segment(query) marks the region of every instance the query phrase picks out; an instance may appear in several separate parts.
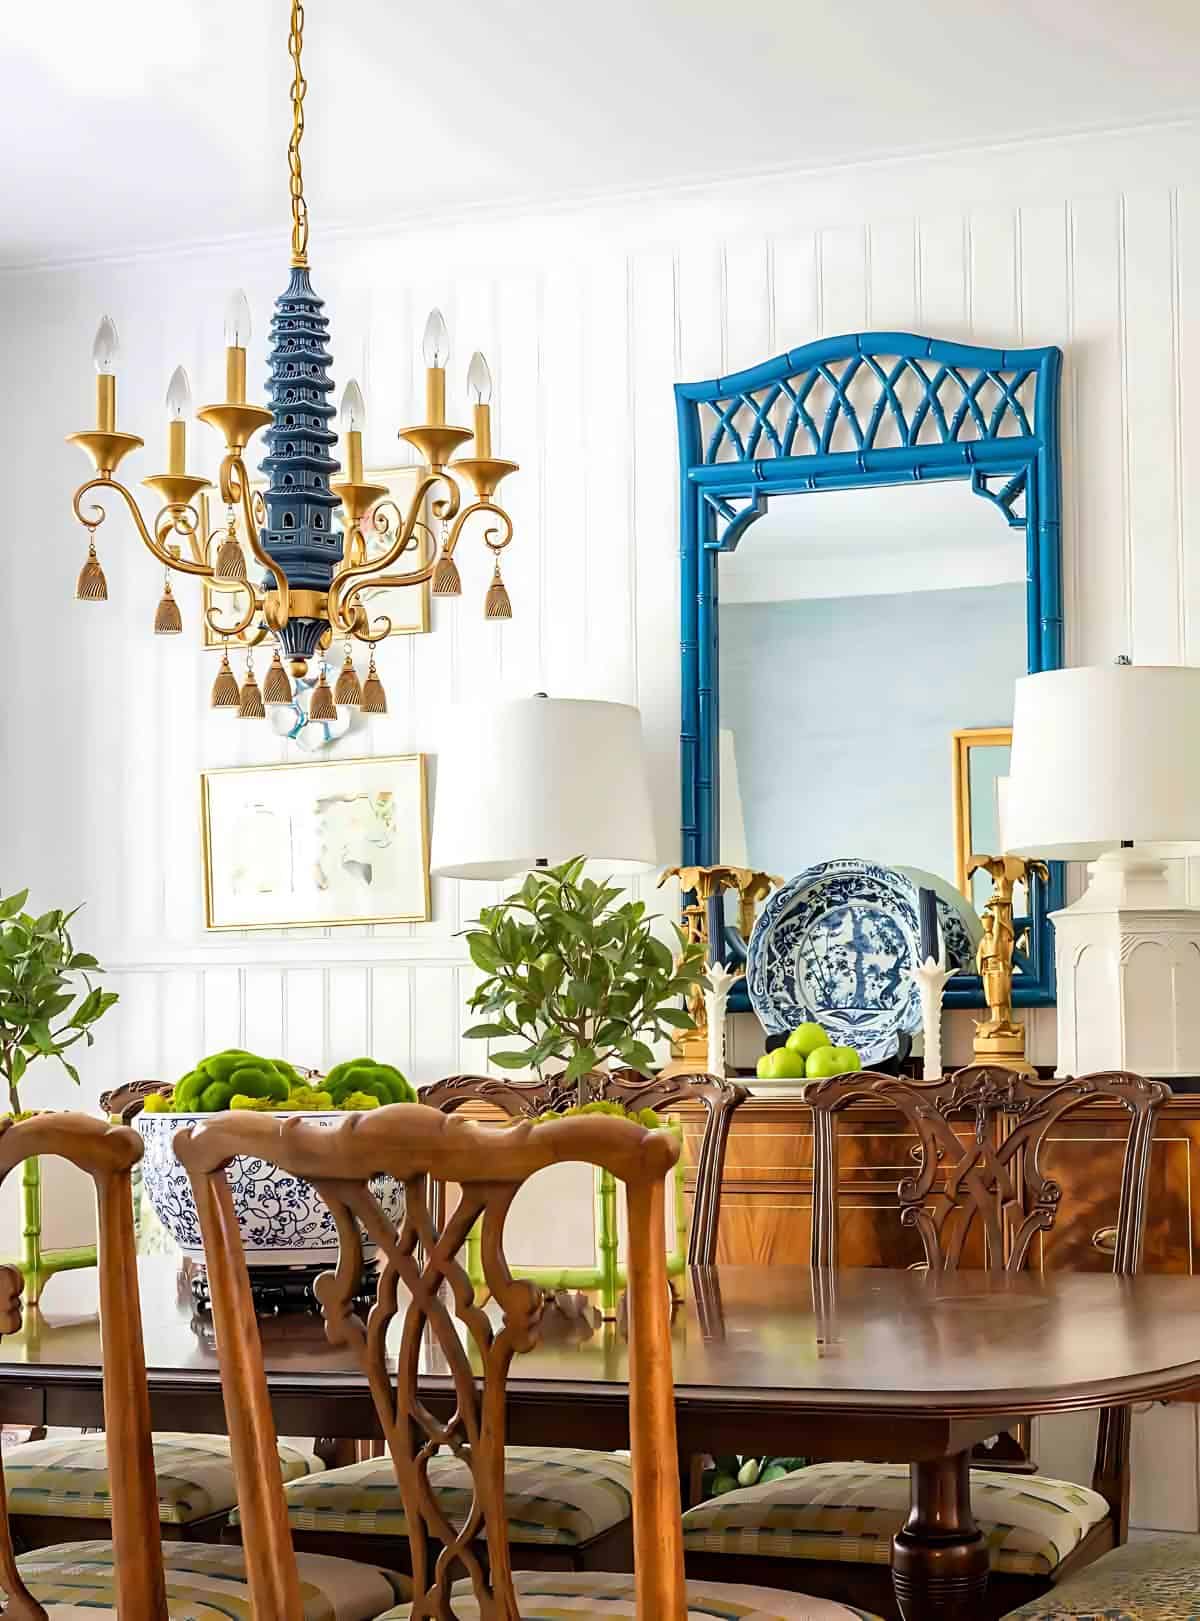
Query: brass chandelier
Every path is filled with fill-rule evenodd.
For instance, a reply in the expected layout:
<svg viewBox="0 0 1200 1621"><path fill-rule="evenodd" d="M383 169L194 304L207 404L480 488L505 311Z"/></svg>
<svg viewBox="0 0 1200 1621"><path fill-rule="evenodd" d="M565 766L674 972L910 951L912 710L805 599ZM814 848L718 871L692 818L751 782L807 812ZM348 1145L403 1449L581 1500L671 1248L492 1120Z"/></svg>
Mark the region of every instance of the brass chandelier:
<svg viewBox="0 0 1200 1621"><path fill-rule="evenodd" d="M222 436L225 447L218 480L225 520L207 531L196 500L210 481L187 471L187 421L192 401L185 371L177 367L167 388L168 470L141 480L163 503L148 523L132 491L113 476L122 460L145 441L117 429L114 323L104 316L92 350L97 373L97 426L68 438L86 452L96 471L74 494L74 512L89 536L76 594L82 600L107 600L107 584L96 550L96 531L105 518L104 495L121 496L142 540L167 573L153 628L157 634L179 634L183 620L170 583L173 571L195 576L233 599L225 612L215 601L204 609L206 623L226 644L211 703L248 719L265 715L265 705L292 702L292 683L335 638L346 638L345 662L332 692L322 669L308 708L312 720L335 719L338 705L360 706L365 713L387 712L373 648L391 632L391 619L369 614L364 593L431 582L433 595L458 596L462 589L454 552L468 519L490 514L481 535L495 562L484 613L495 620L512 617L499 559L513 534L511 519L494 497L500 484L518 465L493 455L490 414L491 378L484 356L474 354L466 378L474 409L472 430L446 423L447 328L439 311L433 310L425 328L426 421L398 432L421 460L421 474L405 511L363 473L364 400L357 381L346 383L340 413L346 473L334 455L328 321L308 275L308 218L301 164L306 84L301 68L304 16L302 0L292 0L289 40L293 121L288 150L292 220L291 277L272 318L266 406L246 401L246 364L251 315L243 292L232 295L226 317L226 399L194 413ZM243 454L258 431L266 430L265 492L252 490ZM253 649L271 636L276 650L260 691L253 667ZM229 639L237 637L247 646L246 671L240 687L229 660ZM360 682L351 650L355 640L371 649L366 678ZM239 522L262 576L252 580L238 532ZM391 570L409 552L420 566ZM426 538L436 543L433 559L424 563ZM464 505L461 480L470 485L474 496ZM471 454L454 457L473 439ZM434 537L426 512L439 527Z"/></svg>

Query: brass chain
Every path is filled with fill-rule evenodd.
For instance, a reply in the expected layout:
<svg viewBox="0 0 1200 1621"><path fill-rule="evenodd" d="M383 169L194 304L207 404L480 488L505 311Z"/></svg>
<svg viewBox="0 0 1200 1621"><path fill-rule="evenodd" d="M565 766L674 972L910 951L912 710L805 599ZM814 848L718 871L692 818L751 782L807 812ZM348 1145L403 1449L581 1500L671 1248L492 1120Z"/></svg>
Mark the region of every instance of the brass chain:
<svg viewBox="0 0 1200 1621"><path fill-rule="evenodd" d="M302 0L292 0L289 40L289 53L293 62L294 71L290 95L293 108L293 126L288 148L292 218L292 265L307 266L308 226L308 213L303 191L303 179L301 161L301 143L304 131L303 103L307 87L301 66L301 55L303 43L304 13Z"/></svg>

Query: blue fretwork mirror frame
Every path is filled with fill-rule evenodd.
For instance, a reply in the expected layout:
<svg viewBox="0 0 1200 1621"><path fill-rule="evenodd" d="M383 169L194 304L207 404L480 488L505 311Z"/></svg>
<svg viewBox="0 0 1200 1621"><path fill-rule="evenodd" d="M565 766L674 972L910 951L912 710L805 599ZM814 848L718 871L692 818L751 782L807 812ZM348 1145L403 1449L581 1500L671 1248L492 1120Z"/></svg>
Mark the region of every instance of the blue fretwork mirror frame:
<svg viewBox="0 0 1200 1621"><path fill-rule="evenodd" d="M819 340L727 377L675 385L681 478L682 862L707 865L720 860L718 563L721 553L734 550L774 496L935 480L961 480L999 509L998 519L1026 532L1027 667L1031 674L1062 667L1059 387L1062 353L1057 347L999 350L902 333L869 332ZM1053 1006L1056 993L1050 913L1065 902L1064 864L1051 862L1049 883L1031 882L1027 951L1022 953L1013 999L1016 1006ZM948 1006L984 1006L980 977L962 974L947 983L944 1000ZM748 1005L743 981L735 988L730 1004L744 1010Z"/></svg>

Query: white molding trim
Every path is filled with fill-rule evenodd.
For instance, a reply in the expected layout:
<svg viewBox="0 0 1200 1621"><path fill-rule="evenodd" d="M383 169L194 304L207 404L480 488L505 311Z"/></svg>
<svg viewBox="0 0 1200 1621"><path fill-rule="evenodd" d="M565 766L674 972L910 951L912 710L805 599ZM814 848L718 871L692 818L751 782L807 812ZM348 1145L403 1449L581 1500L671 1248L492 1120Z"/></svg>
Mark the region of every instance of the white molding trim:
<svg viewBox="0 0 1200 1621"><path fill-rule="evenodd" d="M324 936L307 939L274 938L260 942L242 936L209 944L155 947L148 943L141 949L106 956L99 952L107 975L166 974L179 971L344 966L367 968L394 964L470 966L470 957L448 940L426 941L384 937L342 939Z"/></svg>

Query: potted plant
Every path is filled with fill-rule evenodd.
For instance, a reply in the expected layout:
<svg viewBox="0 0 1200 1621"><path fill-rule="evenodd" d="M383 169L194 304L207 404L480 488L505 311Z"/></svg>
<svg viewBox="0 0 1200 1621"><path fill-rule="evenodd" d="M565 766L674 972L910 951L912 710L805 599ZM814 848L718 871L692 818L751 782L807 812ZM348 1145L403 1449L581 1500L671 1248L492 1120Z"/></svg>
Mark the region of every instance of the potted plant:
<svg viewBox="0 0 1200 1621"><path fill-rule="evenodd" d="M92 977L103 972L95 957L75 949L70 926L79 909L67 913L57 908L37 916L25 911L27 888L0 901L0 1073L6 1086L11 1114L22 1115L21 1087L32 1063L53 1058L78 1086L81 1077L66 1053L83 1041L88 1047L94 1043L93 1026L119 999L117 993L94 986ZM96 1263L96 1246L48 1252L41 1248L42 1213L39 1160L29 1157L22 1167L22 1251L19 1265L26 1282L26 1300L35 1305L46 1279L55 1273Z"/></svg>
<svg viewBox="0 0 1200 1621"><path fill-rule="evenodd" d="M648 1076L655 1058L649 1043L695 1027L693 1018L679 1003L705 979L704 944L688 941L677 925L678 957L655 933L643 901L623 900L621 887L583 877L585 857L577 857L558 866L531 873L520 890L494 906L482 909L475 925L464 933L472 961L485 975L467 1005L486 1019L464 1031L467 1039L513 1039L511 1044L489 1054L492 1062L506 1069L562 1070L569 1083L613 1060Z"/></svg>
<svg viewBox="0 0 1200 1621"><path fill-rule="evenodd" d="M416 1092L398 1069L365 1057L338 1065L323 1077L304 1072L282 1059L267 1058L239 1049L230 1049L201 1060L168 1091L148 1097L135 1122L145 1141L144 1186L159 1221L186 1257L202 1262L203 1245L189 1177L174 1153L174 1138L181 1129L224 1109L267 1111L284 1118L301 1117L331 1129L346 1115L390 1104L416 1101ZM259 1159L240 1155L229 1169L229 1179L247 1261L252 1266L312 1266L334 1262L339 1242L332 1216L313 1185ZM398 1221L403 1209L403 1188L393 1177L379 1176L371 1186L387 1216Z"/></svg>

